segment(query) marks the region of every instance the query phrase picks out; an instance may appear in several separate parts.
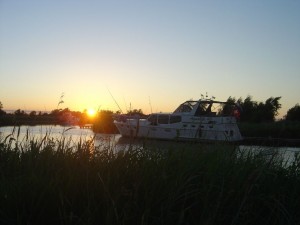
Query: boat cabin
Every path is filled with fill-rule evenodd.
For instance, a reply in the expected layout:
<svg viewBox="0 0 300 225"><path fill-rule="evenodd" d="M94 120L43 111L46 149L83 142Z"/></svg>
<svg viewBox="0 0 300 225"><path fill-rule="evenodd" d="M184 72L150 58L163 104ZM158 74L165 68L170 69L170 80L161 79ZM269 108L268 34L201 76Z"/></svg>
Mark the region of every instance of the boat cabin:
<svg viewBox="0 0 300 225"><path fill-rule="evenodd" d="M151 125L164 124L170 124L177 123L181 122L182 119L180 115L167 114L157 113L153 113L155 114L151 114L147 119L150 123Z"/></svg>
<svg viewBox="0 0 300 225"><path fill-rule="evenodd" d="M236 105L226 102L222 102L210 100L193 101L191 100L183 103L172 113L175 114L188 114L194 116L233 116L238 109Z"/></svg>

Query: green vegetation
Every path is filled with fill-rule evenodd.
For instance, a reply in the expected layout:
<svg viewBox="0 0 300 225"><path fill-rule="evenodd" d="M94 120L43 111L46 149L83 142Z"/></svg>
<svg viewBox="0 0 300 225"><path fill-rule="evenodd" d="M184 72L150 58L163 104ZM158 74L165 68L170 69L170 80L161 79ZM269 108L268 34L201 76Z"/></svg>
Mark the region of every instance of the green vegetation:
<svg viewBox="0 0 300 225"><path fill-rule="evenodd" d="M291 121L287 121L281 120L283 121L272 122L256 123L252 123L242 122L238 123L239 128L241 133L243 137L256 137L273 138L277 138L296 139L300 139L300 121L293 122Z"/></svg>
<svg viewBox="0 0 300 225"><path fill-rule="evenodd" d="M88 123L92 123L92 120L88 116L86 112L81 113L81 112L72 111L67 108L63 109L55 109L49 113L45 112L44 113L40 112L32 111L29 113L27 113L23 110L19 109L10 114L0 110L0 126L9 126L32 125L79 125Z"/></svg>
<svg viewBox="0 0 300 225"><path fill-rule="evenodd" d="M125 150L116 152L112 144L95 146L92 141L80 142L73 147L70 141L63 138L56 140L47 135L42 139L26 139L21 142L8 136L0 140L0 224L124 224L161 224L165 225L184 224L285 224L300 224L299 212L300 204L300 158L297 154L294 161L287 165L278 154L267 155L263 153L241 152L234 146L226 145L203 145L187 144L181 145L174 143L161 149L154 144L148 145L146 141L142 148L131 145Z"/></svg>
<svg viewBox="0 0 300 225"><path fill-rule="evenodd" d="M254 123L267 122L273 122L275 121L275 117L278 115L278 111L281 107L281 105L278 101L282 98L280 97L271 97L267 99L264 103L262 102L253 101L251 96L247 96L247 98L243 100L244 99L240 98L237 100L235 98L229 97L226 101L232 103L237 103L240 107L241 110L240 119L241 122L250 122Z"/></svg>
<svg viewBox="0 0 300 225"><path fill-rule="evenodd" d="M3 112L3 105L1 101L0 102L0 116L1 116L6 114L4 110Z"/></svg>
<svg viewBox="0 0 300 225"><path fill-rule="evenodd" d="M300 121L300 105L298 104L295 105L295 106L288 110L286 117L286 120L293 121Z"/></svg>
<svg viewBox="0 0 300 225"><path fill-rule="evenodd" d="M99 112L98 112L93 122L93 131L97 133L118 133L118 131L116 127L113 123L113 112L108 110L103 110Z"/></svg>

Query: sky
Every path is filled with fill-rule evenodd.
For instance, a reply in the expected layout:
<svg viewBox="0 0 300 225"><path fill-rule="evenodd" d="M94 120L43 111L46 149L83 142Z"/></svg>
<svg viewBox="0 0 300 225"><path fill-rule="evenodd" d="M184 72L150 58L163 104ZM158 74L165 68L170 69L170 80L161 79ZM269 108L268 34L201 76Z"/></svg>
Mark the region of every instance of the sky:
<svg viewBox="0 0 300 225"><path fill-rule="evenodd" d="M211 0L112 0L108 1L94 0L0 0L0 100L5 110L27 110L50 111L59 107L79 111L91 108L98 110L118 110L118 104L124 113L130 109L142 109L144 113L159 112L171 112L181 103L187 100L201 98L201 94L215 97L223 102L230 96L245 99L249 94L256 101L263 102L269 98L281 96L282 107L279 117L284 116L288 109L300 102L300 0ZM62 94L64 103L58 106Z"/></svg>

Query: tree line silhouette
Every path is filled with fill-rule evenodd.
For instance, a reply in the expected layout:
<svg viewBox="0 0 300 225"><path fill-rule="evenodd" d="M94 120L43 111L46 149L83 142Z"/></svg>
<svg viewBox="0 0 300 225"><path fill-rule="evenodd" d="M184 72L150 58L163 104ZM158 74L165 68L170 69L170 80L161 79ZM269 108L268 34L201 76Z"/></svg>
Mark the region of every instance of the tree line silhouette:
<svg viewBox="0 0 300 225"><path fill-rule="evenodd" d="M2 103L0 101L0 126L17 125L27 125L48 124L71 125L80 125L88 123L92 123L96 131L108 133L117 131L113 124L113 114L120 114L119 110L115 112L108 110L100 110L94 118L88 117L86 109L83 112L73 111L67 108L63 109L56 109L50 112L51 113L32 111L28 114L23 110L19 109L11 113L4 112ZM248 95L245 99L232 97L227 98L227 102L237 104L240 110L240 116L239 121L242 122L256 123L269 122L275 122L279 110L282 106L280 102L281 97L270 97L264 102L260 102L253 100L252 96ZM281 119L285 121L300 121L300 105L297 103L294 107L288 109L287 114ZM142 117L146 116L141 109L134 109L127 111L127 115L138 115Z"/></svg>
<svg viewBox="0 0 300 225"><path fill-rule="evenodd" d="M240 106L241 110L240 121L243 122L252 122L256 123L265 122L274 122L278 113L279 110L282 106L280 102L281 97L272 97L268 98L265 102L260 102L254 101L250 95L243 100L244 99L240 98L237 100L233 97L229 97L226 102L235 103ZM300 121L300 107L298 103L296 105L288 110L286 115L282 118L283 120L292 121Z"/></svg>
<svg viewBox="0 0 300 225"><path fill-rule="evenodd" d="M226 102L235 103L239 106L241 112L240 117L240 121L243 122L253 122L257 123L262 122L274 122L277 115L278 115L278 111L281 107L281 105L279 101L282 97L272 97L268 98L265 102L258 102L253 100L251 96L247 96L244 100L240 97L237 101L235 98L231 97L228 98Z"/></svg>
<svg viewBox="0 0 300 225"><path fill-rule="evenodd" d="M82 112L75 111L71 111L69 108L52 110L51 112L32 111L28 113L23 110L18 109L11 113L8 113L3 110L3 106L0 101L0 126L8 126L31 125L80 125L94 122L87 114L87 109Z"/></svg>

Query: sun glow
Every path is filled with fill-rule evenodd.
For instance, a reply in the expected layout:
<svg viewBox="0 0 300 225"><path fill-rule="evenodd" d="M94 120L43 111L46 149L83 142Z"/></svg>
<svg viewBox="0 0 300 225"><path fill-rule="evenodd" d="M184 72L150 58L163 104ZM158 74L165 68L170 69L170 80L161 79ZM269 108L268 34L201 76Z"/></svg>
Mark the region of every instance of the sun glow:
<svg viewBox="0 0 300 225"><path fill-rule="evenodd" d="M95 116L96 112L94 109L88 109L87 112L87 114L91 117Z"/></svg>

